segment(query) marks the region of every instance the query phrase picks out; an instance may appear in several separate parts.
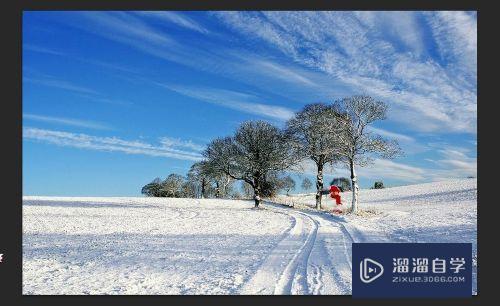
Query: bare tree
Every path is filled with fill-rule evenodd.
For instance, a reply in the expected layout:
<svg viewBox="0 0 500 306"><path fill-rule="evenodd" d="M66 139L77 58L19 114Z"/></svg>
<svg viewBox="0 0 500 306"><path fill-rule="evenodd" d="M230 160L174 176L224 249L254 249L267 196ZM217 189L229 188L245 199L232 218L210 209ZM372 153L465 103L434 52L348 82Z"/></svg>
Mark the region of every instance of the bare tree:
<svg viewBox="0 0 500 306"><path fill-rule="evenodd" d="M289 196L289 192L294 189L295 189L296 185L295 181L293 179L290 175L288 175L280 179L280 189L286 190L285 191L287 196L288 194Z"/></svg>
<svg viewBox="0 0 500 306"><path fill-rule="evenodd" d="M304 178L301 185L302 188L307 191L308 190L312 187L312 183L310 179L308 178Z"/></svg>
<svg viewBox="0 0 500 306"><path fill-rule="evenodd" d="M339 114L333 105L328 105L321 103L317 103L307 105L291 119L287 123L286 131L294 138L295 142L301 150L299 151L303 158L309 158L314 161L317 169L316 184L316 208L321 210L321 205L323 185L323 170L325 165L329 163L332 164L336 162L340 159L339 151L340 145L340 140L339 135L343 127L341 120L339 120Z"/></svg>
<svg viewBox="0 0 500 306"><path fill-rule="evenodd" d="M220 197L226 198L230 196L232 192L233 184L235 180L228 175L222 172L217 174L219 175L214 179L216 179L216 183L218 187L218 193Z"/></svg>
<svg viewBox="0 0 500 306"><path fill-rule="evenodd" d="M223 172L235 180L241 180L249 184L254 189L254 195L255 207L258 207L262 199L261 189L266 180L266 176L274 172L284 171L294 166L297 160L297 154L293 151L293 147L287 136L275 126L263 121L249 121L241 124L233 137L220 138L212 141L204 152L204 155L212 166L218 170Z"/></svg>
<svg viewBox="0 0 500 306"><path fill-rule="evenodd" d="M217 167L218 166L209 160L205 162L204 171L205 175L207 176L211 184L215 185L214 188L216 198L225 197L229 195L232 184L235 180L228 175L228 174Z"/></svg>
<svg viewBox="0 0 500 306"><path fill-rule="evenodd" d="M197 194L202 198L207 198L208 185L210 184L209 179L207 172L207 161L201 161L193 164L188 172L187 176L188 180L192 182L196 185L198 190Z"/></svg>
<svg viewBox="0 0 500 306"><path fill-rule="evenodd" d="M184 177L178 174L173 173L175 174L170 174L161 184L161 192L167 197L180 197L182 194L182 187L184 183Z"/></svg>
<svg viewBox="0 0 500 306"><path fill-rule="evenodd" d="M187 180L182 184L181 189L181 196L185 198L195 198L197 195L197 188L196 183L190 180Z"/></svg>
<svg viewBox="0 0 500 306"><path fill-rule="evenodd" d="M370 132L366 127L376 121L386 119L388 106L383 102L374 100L372 97L359 95L335 101L333 105L336 111L343 114L343 123L344 127L341 136L342 140L341 153L343 159L349 167L351 175L352 187L353 194L351 212L357 212L358 206L358 197L359 189L355 166L365 166L369 164L373 161L372 156L377 155L384 158L393 158L402 153L397 141L385 139L379 135Z"/></svg>
<svg viewBox="0 0 500 306"><path fill-rule="evenodd" d="M141 189L141 193L147 196L154 197L160 197L161 195L161 183L162 183L160 178L155 178L154 180L146 185Z"/></svg>

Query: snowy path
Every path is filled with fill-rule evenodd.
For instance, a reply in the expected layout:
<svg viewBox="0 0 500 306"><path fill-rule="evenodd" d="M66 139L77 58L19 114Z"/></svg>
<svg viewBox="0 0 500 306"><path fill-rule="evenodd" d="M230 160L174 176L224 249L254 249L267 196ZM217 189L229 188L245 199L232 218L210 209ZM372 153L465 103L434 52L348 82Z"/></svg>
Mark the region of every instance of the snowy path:
<svg viewBox="0 0 500 306"><path fill-rule="evenodd" d="M269 210L274 212L287 214L292 217L294 221L293 225L283 238L269 254L255 273L242 287L240 293L245 294L351 294L351 273L352 265L350 260L352 239L340 223L336 222L334 218L328 218L316 213L301 212L273 205Z"/></svg>

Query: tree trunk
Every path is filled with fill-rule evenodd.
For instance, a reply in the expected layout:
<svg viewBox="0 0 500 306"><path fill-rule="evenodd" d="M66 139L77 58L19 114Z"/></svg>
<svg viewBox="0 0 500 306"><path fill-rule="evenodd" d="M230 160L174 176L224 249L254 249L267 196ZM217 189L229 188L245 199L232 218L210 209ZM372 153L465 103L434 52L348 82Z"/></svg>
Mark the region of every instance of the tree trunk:
<svg viewBox="0 0 500 306"><path fill-rule="evenodd" d="M261 200L260 196L256 193L254 197L255 204L255 208L258 208L260 204Z"/></svg>
<svg viewBox="0 0 500 306"><path fill-rule="evenodd" d="M205 194L206 190L205 188L206 182L204 178L203 177L201 184L201 197L202 199L205 198Z"/></svg>
<svg viewBox="0 0 500 306"><path fill-rule="evenodd" d="M223 188L222 193L223 191L223 196L226 197L228 196L228 190L227 188L230 182L230 177L226 177L226 179L223 183Z"/></svg>
<svg viewBox="0 0 500 306"><path fill-rule="evenodd" d="M353 161L351 160L349 164L350 166L351 173L352 189L352 200L351 213L357 213L358 209L358 195L359 189L357 181L357 177L355 172L354 165Z"/></svg>
<svg viewBox="0 0 500 306"><path fill-rule="evenodd" d="M260 183L258 178L256 179L254 179L254 194L255 208L258 208L260 204L261 200L261 196Z"/></svg>
<svg viewBox="0 0 500 306"><path fill-rule="evenodd" d="M217 180L216 182L215 197L218 198L220 197L220 190L219 183Z"/></svg>
<svg viewBox="0 0 500 306"><path fill-rule="evenodd" d="M316 195L316 209L321 209L322 192L323 188L323 164L319 163L321 164L317 164L317 177L316 186L317 190Z"/></svg>

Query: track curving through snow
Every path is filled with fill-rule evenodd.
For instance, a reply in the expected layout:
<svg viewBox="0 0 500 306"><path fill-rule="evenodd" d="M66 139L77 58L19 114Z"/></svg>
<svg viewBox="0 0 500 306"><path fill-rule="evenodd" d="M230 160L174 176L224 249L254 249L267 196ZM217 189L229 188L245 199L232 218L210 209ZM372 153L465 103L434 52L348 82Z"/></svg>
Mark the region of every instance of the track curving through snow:
<svg viewBox="0 0 500 306"><path fill-rule="evenodd" d="M282 239L268 255L255 272L243 285L240 289L240 294L282 294L287 295L330 294L334 295L351 293L351 273L352 269L351 256L351 250L352 238L342 224L337 220L320 213L293 210L282 206L268 203L268 210L277 213L286 214L293 218L293 224L288 231L284 234Z"/></svg>

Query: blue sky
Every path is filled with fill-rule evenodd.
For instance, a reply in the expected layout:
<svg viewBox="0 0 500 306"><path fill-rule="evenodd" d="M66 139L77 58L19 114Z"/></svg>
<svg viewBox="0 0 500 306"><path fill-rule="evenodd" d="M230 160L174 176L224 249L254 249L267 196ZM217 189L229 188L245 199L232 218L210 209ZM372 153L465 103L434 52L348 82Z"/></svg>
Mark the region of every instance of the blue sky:
<svg viewBox="0 0 500 306"><path fill-rule="evenodd" d="M394 160L375 159L373 165L359 170L361 188L370 187L375 180L383 180L386 185L401 185L477 175L477 17L475 12L25 12L23 16L23 195L138 196L142 186L156 177L164 177L173 172L185 174L192 163L199 159L204 146L213 138L230 135L242 121L262 119L280 126L306 103L325 102L355 94L367 94L390 104L389 118L375 125L372 131L399 141L406 155ZM313 177L314 167L305 161L302 173L295 173L296 178ZM345 168L328 169L327 178L348 175Z"/></svg>

